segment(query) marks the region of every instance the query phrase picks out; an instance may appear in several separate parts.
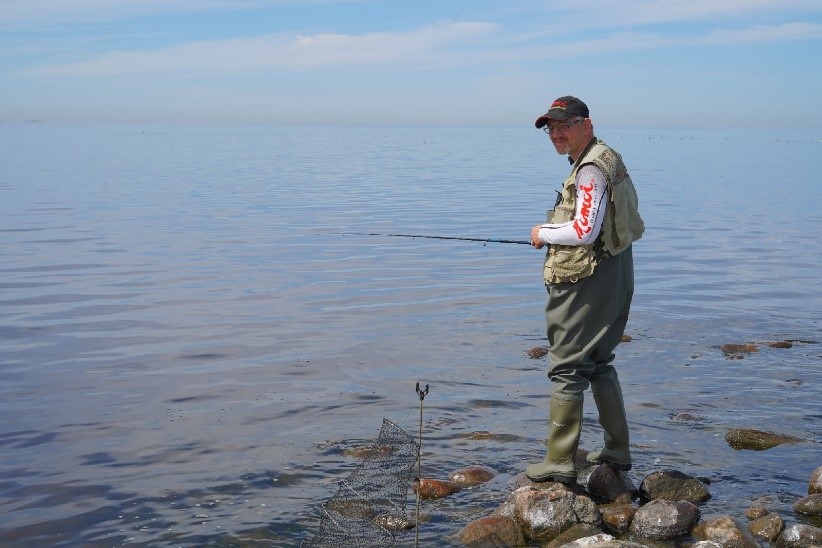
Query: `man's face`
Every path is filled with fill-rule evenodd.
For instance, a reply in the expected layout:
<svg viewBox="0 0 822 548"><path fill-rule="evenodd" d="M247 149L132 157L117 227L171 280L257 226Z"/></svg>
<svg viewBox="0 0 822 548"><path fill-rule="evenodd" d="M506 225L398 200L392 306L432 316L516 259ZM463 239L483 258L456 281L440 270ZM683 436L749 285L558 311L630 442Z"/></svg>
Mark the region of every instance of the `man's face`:
<svg viewBox="0 0 822 548"><path fill-rule="evenodd" d="M580 117L575 117L566 121L550 120L545 127L552 142L559 154L574 156L575 153L581 151L588 142L590 138L586 131L587 119Z"/></svg>

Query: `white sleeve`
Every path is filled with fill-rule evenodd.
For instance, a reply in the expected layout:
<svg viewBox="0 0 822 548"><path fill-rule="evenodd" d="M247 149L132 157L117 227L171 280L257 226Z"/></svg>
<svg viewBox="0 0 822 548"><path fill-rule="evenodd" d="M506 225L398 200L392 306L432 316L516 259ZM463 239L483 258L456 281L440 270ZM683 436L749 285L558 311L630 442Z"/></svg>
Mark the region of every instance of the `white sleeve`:
<svg viewBox="0 0 822 548"><path fill-rule="evenodd" d="M606 181L600 169L591 163L582 167L577 174L576 183L576 210L574 220L563 223L549 223L542 225L539 231L539 238L544 244L578 245L587 245L593 243L599 235L607 204L608 196Z"/></svg>

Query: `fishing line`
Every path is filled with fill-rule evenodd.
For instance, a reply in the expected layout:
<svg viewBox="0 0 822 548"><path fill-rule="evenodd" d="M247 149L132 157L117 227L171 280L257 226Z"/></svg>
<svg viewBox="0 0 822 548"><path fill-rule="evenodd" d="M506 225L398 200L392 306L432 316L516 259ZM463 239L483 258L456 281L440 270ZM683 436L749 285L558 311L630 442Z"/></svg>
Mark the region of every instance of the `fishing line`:
<svg viewBox="0 0 822 548"><path fill-rule="evenodd" d="M393 237L416 238L430 239L470 241L488 243L518 244L523 245L531 245L531 241L523 240L489 238L461 237L449 236L429 235L409 234L383 233L347 232L335 232L330 235L343 235L372 236Z"/></svg>

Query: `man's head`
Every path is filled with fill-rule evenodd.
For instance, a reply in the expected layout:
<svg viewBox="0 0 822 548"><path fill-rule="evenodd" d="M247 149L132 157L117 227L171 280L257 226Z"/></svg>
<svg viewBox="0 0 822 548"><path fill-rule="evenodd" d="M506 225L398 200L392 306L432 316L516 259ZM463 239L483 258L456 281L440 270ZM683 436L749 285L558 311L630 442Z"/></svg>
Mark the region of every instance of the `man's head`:
<svg viewBox="0 0 822 548"><path fill-rule="evenodd" d="M563 96L554 101L547 112L538 118L535 122L536 128L543 128L550 120L563 121L567 121L572 118L578 117L585 118L589 118L589 110L586 104L578 98L571 96Z"/></svg>
<svg viewBox="0 0 822 548"><path fill-rule="evenodd" d="M593 128L587 105L578 98L571 96L563 96L554 101L546 113L537 118L535 126L546 131L559 154L566 154L576 159L583 151L593 137Z"/></svg>

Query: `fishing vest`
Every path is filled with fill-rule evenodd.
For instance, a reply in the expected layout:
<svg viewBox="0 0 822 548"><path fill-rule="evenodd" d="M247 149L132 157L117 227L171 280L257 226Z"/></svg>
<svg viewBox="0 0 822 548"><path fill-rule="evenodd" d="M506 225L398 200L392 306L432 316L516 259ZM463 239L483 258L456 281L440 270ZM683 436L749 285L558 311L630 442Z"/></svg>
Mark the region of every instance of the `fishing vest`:
<svg viewBox="0 0 822 548"><path fill-rule="evenodd" d="M587 164L593 164L601 170L607 183L608 199L600 233L592 244L575 246L554 244L549 245L544 264L544 283L575 282L592 274L597 264L606 258L621 253L633 242L641 238L644 231L644 224L638 212L638 199L634 186L620 155L601 140L593 139L574 164L571 173L565 181L554 209L548 211L548 223L562 223L574 221L576 211L576 177L579 170Z"/></svg>

